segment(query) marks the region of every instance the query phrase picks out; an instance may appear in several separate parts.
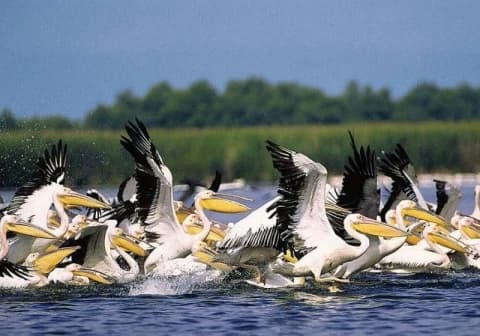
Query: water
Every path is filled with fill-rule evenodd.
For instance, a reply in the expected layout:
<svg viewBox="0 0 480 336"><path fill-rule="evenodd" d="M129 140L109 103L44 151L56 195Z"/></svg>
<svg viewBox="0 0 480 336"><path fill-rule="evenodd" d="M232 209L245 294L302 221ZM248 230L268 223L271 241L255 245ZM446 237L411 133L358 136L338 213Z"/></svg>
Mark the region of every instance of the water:
<svg viewBox="0 0 480 336"><path fill-rule="evenodd" d="M243 283L222 282L212 273L191 274L170 279L149 279L128 285L104 286L93 286L78 288L56 286L18 291L6 290L1 291L0 319L2 323L2 334L12 333L16 335L39 334L80 334L84 335L113 334L119 335L148 334L244 335L289 335L322 334L326 335L379 333L383 335L414 334L477 334L476 328L480 326L480 301L476 298L480 291L480 273L468 271L436 274L399 275L378 273L363 273L349 284L340 285L341 292L331 293L326 286L312 286L306 288L266 290L255 288ZM239 190L234 193L254 198L253 208L275 196L275 188L267 187ZM461 187L464 195L460 208L465 214L473 211L473 185L466 185ZM433 188L423 188L427 200L435 200ZM12 193L1 192L2 196L8 199ZM114 191L107 190L112 196Z"/></svg>

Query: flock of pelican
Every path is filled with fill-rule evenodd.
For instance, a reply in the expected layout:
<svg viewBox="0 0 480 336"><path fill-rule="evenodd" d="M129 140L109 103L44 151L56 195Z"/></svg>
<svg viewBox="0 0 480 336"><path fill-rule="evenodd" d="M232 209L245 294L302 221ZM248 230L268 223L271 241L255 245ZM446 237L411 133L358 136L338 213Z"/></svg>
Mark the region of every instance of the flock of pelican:
<svg viewBox="0 0 480 336"><path fill-rule="evenodd" d="M137 120L126 125L126 135L119 140L135 161L135 170L120 186L116 199L108 199L92 188L83 195L65 186L67 146L60 141L40 157L30 180L18 189L9 203L2 206L0 216L0 288L26 288L58 284L73 285L128 283L140 279L161 275L171 263L180 261L206 269L214 269L225 279L235 277L259 287L303 286L310 282L323 283L347 282L361 272L439 272L470 267L480 268L480 186L475 189L476 208L470 216L456 211L462 194L455 186L443 181L437 181L437 203L428 202L421 194L413 165L403 147L398 144L392 152L383 152L379 158L370 147L358 146L350 132L351 153L346 160L342 185L337 188L327 183L327 169L321 164L302 154L267 140L266 147L279 174L278 195L252 212L244 203L249 200L238 196L219 193L220 179L219 173L210 187L197 192L190 207L174 198L172 173L166 165L142 122ZM227 213L247 213L239 222L226 224L210 219L209 211ZM379 185L379 173L389 177L393 181L389 190Z"/></svg>

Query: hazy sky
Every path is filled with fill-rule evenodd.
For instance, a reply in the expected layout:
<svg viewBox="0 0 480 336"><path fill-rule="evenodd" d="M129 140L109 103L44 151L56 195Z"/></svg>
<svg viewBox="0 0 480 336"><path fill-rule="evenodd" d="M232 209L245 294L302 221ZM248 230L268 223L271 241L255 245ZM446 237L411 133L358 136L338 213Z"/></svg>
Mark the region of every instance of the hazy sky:
<svg viewBox="0 0 480 336"><path fill-rule="evenodd" d="M480 85L480 1L397 1L337 1L226 0L170 1L127 1L119 0L37 1L1 0L0 5L0 108L9 107L19 116L62 114L79 119L99 103L111 103L120 90L129 89L142 96L155 83L165 80L178 88L183 88L200 79L206 79L221 90L229 79L244 79L254 74L272 82L293 81L318 87L333 95L341 92L349 80L354 79L377 88L388 85L396 96L401 95L420 81L429 80L446 87L464 82Z"/></svg>

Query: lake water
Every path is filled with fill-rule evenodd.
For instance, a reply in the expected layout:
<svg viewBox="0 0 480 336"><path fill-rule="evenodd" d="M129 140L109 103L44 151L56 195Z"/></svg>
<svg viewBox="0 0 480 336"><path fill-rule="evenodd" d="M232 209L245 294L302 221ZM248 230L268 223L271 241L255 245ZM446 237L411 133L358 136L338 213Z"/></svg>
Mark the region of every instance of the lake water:
<svg viewBox="0 0 480 336"><path fill-rule="evenodd" d="M123 286L53 287L17 291L1 290L0 318L3 334L27 335L34 334L70 334L93 335L102 334L121 335L146 334L245 335L301 335L312 334L333 335L350 334L359 335L372 333L386 335L411 334L435 334L476 335L480 326L480 301L476 298L480 293L480 273L469 271L438 274L397 275L378 273L363 273L349 284L340 285L342 292L330 293L326 287L310 287L298 289L263 290L241 283L224 282L211 279L209 273L182 276L172 279L150 279ZM268 186L254 188L245 188L234 193L254 198L252 209L275 196L275 188ZM473 208L473 185L463 185L461 190L465 194L459 209L469 214ZM433 188L422 188L427 200L435 201ZM0 192L7 199L11 196L11 192ZM107 194L113 195L113 190L106 190ZM228 216L227 221L235 220Z"/></svg>

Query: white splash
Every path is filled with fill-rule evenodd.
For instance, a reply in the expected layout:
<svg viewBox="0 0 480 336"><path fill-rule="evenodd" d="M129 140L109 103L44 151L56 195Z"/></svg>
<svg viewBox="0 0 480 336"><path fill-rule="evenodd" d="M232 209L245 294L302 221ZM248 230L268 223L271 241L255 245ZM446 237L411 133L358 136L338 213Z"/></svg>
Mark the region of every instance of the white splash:
<svg viewBox="0 0 480 336"><path fill-rule="evenodd" d="M198 262L188 257L171 260L163 264L161 269L157 269L155 274L147 278L142 282L135 285L130 289L129 295L133 296L142 295L178 295L187 294L193 292L196 288L203 287L210 283L221 280L224 274L219 271L210 269L204 264Z"/></svg>

